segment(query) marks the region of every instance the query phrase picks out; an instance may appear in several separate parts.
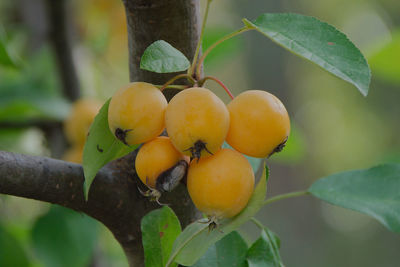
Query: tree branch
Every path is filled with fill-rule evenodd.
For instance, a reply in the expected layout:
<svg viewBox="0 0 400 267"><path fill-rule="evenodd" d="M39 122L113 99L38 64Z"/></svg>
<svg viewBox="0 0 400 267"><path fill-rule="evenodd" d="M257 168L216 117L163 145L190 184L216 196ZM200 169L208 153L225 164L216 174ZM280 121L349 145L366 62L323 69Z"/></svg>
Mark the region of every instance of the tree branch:
<svg viewBox="0 0 400 267"><path fill-rule="evenodd" d="M140 222L143 216L153 209L159 208L158 204L151 202L139 193L137 187L141 185L134 168L136 151L103 167L95 178L90 190L88 203L84 201L83 192L83 183L84 179L82 166L49 158L29 156L0 151L0 193L24 197L61 205L85 213L101 222L110 229L123 248L131 266L144 266L144 255L141 240ZM193 56L199 36L199 0L124 0L128 23L130 62L130 77L132 81L145 81L157 84L161 84L173 75L151 73L140 69L139 65L140 57L146 47L156 40L163 39L182 51L190 60ZM200 216L192 203L184 185L180 185L173 192L164 194L161 201L170 204L184 227ZM52 19L58 23L63 23L63 18L57 18L54 12ZM54 4L53 8L60 9L60 3ZM170 91L167 96L171 98L174 92ZM50 4L58 1L48 0Z"/></svg>
<svg viewBox="0 0 400 267"><path fill-rule="evenodd" d="M127 19L128 29L129 58L130 76L130 81L144 81L156 84L163 84L178 73L166 74L160 74L140 69L140 59L145 49L152 43L158 40L162 40L166 41L179 50L191 61L194 56L200 33L200 25L199 0L122 0L125 6ZM168 89L164 92L169 100L178 90Z"/></svg>
<svg viewBox="0 0 400 267"><path fill-rule="evenodd" d="M122 158L112 162L99 171L90 189L88 202L84 202L83 187L84 177L81 165L43 157L23 155L0 151L0 193L33 199L61 205L87 214L101 222L108 227L122 246L127 256L131 266L142 266L144 261L141 240L140 221L143 216L153 209L159 208L158 204L151 202L139 193L138 188L140 181L135 172L134 165L136 153L134 152ZM196 218L197 213L191 201L187 198L185 186L181 185L171 193L163 195L162 201L170 204L180 218L182 223L186 225Z"/></svg>

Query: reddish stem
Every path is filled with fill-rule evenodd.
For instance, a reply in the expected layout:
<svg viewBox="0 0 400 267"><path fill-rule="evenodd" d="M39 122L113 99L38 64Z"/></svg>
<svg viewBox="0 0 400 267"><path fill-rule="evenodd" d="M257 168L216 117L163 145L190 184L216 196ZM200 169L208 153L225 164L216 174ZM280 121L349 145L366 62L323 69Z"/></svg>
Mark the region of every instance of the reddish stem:
<svg viewBox="0 0 400 267"><path fill-rule="evenodd" d="M204 84L206 80L212 80L218 83L226 92L230 97L233 101L234 97L233 95L223 82L218 79L218 78L211 76L207 76L205 77L201 80L199 82L200 85L203 85Z"/></svg>

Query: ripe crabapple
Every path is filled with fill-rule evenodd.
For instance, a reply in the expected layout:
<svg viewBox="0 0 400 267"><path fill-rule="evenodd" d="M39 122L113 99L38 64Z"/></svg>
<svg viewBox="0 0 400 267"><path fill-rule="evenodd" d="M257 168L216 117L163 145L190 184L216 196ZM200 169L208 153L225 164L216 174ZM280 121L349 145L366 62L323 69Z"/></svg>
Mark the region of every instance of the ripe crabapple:
<svg viewBox="0 0 400 267"><path fill-rule="evenodd" d="M143 82L133 82L120 89L115 93L110 102L108 112L108 118L109 128L116 137L118 139L127 145L134 145L146 142L160 135L164 128L164 118L165 110L167 106L167 102L164 96L159 89L151 84Z"/></svg>
<svg viewBox="0 0 400 267"><path fill-rule="evenodd" d="M171 140L175 147L184 154L198 159L201 157L209 156L217 152L223 143L229 128L229 113L225 105L216 95L206 88L199 88L195 87L184 90L173 97L167 107L165 117L166 129Z"/></svg>
<svg viewBox="0 0 400 267"><path fill-rule="evenodd" d="M290 132L290 122L288 114L282 102L276 97L268 92L257 90L250 90L242 93L235 98L228 104L228 108L230 115L230 126L226 140L233 148L240 152L249 156L261 158L267 157L282 150L286 142Z"/></svg>
<svg viewBox="0 0 400 267"><path fill-rule="evenodd" d="M198 161L194 159L189 166L187 180L187 186L189 194L196 207L211 218L229 218L238 214L247 204L254 190L254 174L251 165L243 155L236 151L229 149L221 149L212 156L206 158L202 158Z"/></svg>
<svg viewBox="0 0 400 267"><path fill-rule="evenodd" d="M71 111L68 117L64 123L64 131L67 139L72 145L83 146L85 142L90 126L101 107L101 103L95 100L91 99L81 99L73 103Z"/></svg>
<svg viewBox="0 0 400 267"><path fill-rule="evenodd" d="M82 163L83 151L83 146L81 145L75 145L67 149L62 157L62 159L66 161L80 164Z"/></svg>
<svg viewBox="0 0 400 267"><path fill-rule="evenodd" d="M144 144L140 149L137 155L135 163L136 172L141 180L150 190L142 194L149 196L154 200L158 201L158 199L162 192L171 191L178 185L181 179L185 176L189 162L189 157L182 154L173 146L168 137L160 136Z"/></svg>

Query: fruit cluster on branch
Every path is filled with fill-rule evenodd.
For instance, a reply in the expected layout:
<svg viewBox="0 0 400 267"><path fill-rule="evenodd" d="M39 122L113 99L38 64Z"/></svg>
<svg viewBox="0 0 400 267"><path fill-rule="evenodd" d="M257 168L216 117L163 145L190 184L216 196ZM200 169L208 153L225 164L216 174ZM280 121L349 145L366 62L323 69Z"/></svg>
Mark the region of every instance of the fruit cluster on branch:
<svg viewBox="0 0 400 267"><path fill-rule="evenodd" d="M222 218L229 218L238 214L246 205L252 194L254 186L254 174L251 165L244 155L260 158L265 158L283 149L290 132L290 123L288 113L280 100L268 92L256 90L246 91L239 95L226 105L211 91L203 87L195 87L184 89L167 102L160 89L151 84L143 82L134 82L118 90L111 99L108 111L108 122L111 131L117 139L129 146L143 144L138 153L135 164L137 174L149 190L140 192L162 205L159 200L162 193L173 190L181 181L187 185L189 194L197 208L208 216L210 224ZM222 148L225 141L233 148Z"/></svg>

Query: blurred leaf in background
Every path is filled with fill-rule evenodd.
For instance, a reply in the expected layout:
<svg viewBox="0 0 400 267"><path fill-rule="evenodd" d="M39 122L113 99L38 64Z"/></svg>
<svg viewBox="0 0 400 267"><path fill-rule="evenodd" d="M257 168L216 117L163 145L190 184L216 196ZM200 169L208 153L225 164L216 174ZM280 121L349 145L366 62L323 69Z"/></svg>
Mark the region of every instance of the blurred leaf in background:
<svg viewBox="0 0 400 267"><path fill-rule="evenodd" d="M238 53L243 50L244 44L242 37L236 37L220 44L206 57L205 61L205 65L209 68L213 68L220 67L224 65L228 59L236 58ZM203 52L211 45L224 36L234 31L232 29L224 27L220 27L216 26L216 27L209 28L205 31L202 46L203 44Z"/></svg>
<svg viewBox="0 0 400 267"><path fill-rule="evenodd" d="M1 24L0 25L0 66L7 67L17 68L17 62L15 56L10 49L9 45L7 43L6 34Z"/></svg>
<svg viewBox="0 0 400 267"><path fill-rule="evenodd" d="M84 267L88 266L93 255L98 235L98 222L87 216L62 207L53 205L48 213L39 218L34 225L32 231L32 243L34 248L35 254L44 265L49 267L60 266L65 266Z"/></svg>
<svg viewBox="0 0 400 267"><path fill-rule="evenodd" d="M392 39L386 43L369 56L369 63L372 69L372 72L379 78L397 85L400 85L400 30L398 29L392 33Z"/></svg>
<svg viewBox="0 0 400 267"><path fill-rule="evenodd" d="M42 119L61 120L65 118L69 111L69 106L66 100L61 96L54 65L49 50L45 49L34 55L26 66L19 71L13 70L3 70L0 74L0 96L0 121L14 122L21 121Z"/></svg>
<svg viewBox="0 0 400 267"><path fill-rule="evenodd" d="M0 224L0 266L16 266L21 267L30 266L27 254L24 250L22 244L10 233Z"/></svg>

